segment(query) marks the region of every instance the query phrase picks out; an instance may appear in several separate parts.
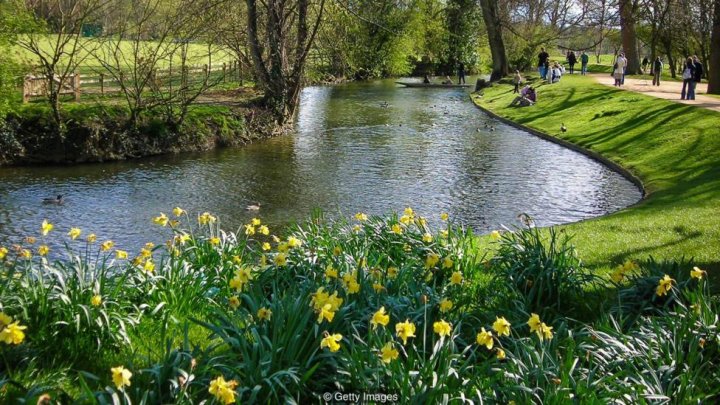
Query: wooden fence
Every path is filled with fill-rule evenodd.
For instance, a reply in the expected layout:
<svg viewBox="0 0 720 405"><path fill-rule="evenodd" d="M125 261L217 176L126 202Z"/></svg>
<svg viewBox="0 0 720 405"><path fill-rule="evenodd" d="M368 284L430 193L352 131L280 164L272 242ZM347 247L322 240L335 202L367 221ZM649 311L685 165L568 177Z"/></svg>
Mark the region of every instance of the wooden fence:
<svg viewBox="0 0 720 405"><path fill-rule="evenodd" d="M195 84L213 81L221 83L234 82L243 83L243 69L240 61L219 64L207 65L188 65L177 67L172 66L162 69L156 69L151 73L152 86L156 88L171 91L175 89L186 88ZM126 81L124 76L131 73L119 72L118 76L100 72L91 72L89 73L75 73L71 75L62 83L60 94L74 94L74 100L79 101L81 93L86 94L104 95L122 92L121 83ZM28 75L24 77L23 92L23 102L27 103L31 97L47 95L48 81L46 76L38 76Z"/></svg>

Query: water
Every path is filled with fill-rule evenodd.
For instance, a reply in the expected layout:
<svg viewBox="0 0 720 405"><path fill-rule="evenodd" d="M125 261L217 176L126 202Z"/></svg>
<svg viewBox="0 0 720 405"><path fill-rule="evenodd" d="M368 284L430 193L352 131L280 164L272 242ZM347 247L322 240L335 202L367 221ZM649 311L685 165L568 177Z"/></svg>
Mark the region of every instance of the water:
<svg viewBox="0 0 720 405"><path fill-rule="evenodd" d="M464 89L411 89L398 87L390 80L366 84L351 84L332 87L310 87L303 90L296 134L259 142L242 148L151 158L123 162L60 167L0 168L0 246L18 242L26 235L37 235L43 218L57 225L54 233L66 233L73 225L117 242L117 247L132 250L149 241L161 243L169 234L151 223L151 218L178 205L194 215L207 210L220 218L224 229L235 230L255 215L276 227L306 218L318 207L330 216L351 215L360 210L369 214L383 214L410 206L436 223L440 212L448 212L454 220L482 232L517 223L517 214L529 213L540 226L570 222L610 213L634 203L642 196L639 190L624 178L589 158L490 119L472 105ZM64 194L67 202L63 206L42 205L42 198ZM246 212L244 207L256 201L262 203L259 213ZM485 130L485 122L496 127L495 131Z"/></svg>

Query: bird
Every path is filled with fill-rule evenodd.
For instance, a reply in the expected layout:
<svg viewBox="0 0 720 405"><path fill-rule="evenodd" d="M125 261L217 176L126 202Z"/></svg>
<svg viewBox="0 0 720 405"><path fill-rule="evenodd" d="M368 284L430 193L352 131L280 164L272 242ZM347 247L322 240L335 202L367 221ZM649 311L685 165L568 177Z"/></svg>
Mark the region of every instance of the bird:
<svg viewBox="0 0 720 405"><path fill-rule="evenodd" d="M565 133L566 131L567 133L567 127L563 124L565 123L562 123L560 128L561 132Z"/></svg>
<svg viewBox="0 0 720 405"><path fill-rule="evenodd" d="M490 124L489 126L488 122L485 122L484 124L484 128L490 128Z"/></svg>
<svg viewBox="0 0 720 405"><path fill-rule="evenodd" d="M260 204L261 203L257 202L254 204L248 205L246 208L247 211L259 211L260 207Z"/></svg>
<svg viewBox="0 0 720 405"><path fill-rule="evenodd" d="M43 200L43 204L49 204L62 205L64 202L63 195L57 195L57 197L55 198L44 198Z"/></svg>
<svg viewBox="0 0 720 405"><path fill-rule="evenodd" d="M380 107L384 108L388 108L389 106L389 105L387 101L384 101L380 102Z"/></svg>
<svg viewBox="0 0 720 405"><path fill-rule="evenodd" d="M495 131L495 127L494 126L490 126L489 131Z"/></svg>

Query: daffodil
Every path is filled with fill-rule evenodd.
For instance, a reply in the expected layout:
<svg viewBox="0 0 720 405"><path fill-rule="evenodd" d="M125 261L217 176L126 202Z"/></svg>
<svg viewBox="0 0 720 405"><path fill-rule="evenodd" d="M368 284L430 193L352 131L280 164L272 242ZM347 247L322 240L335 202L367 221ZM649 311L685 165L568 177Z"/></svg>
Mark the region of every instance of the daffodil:
<svg viewBox="0 0 720 405"><path fill-rule="evenodd" d="M403 340L403 344L407 344L407 339L410 337L415 337L416 328L414 324L410 322L406 318L406 322L396 323L396 332L398 337Z"/></svg>
<svg viewBox="0 0 720 405"><path fill-rule="evenodd" d="M389 266L387 270L387 274L388 278L393 279L397 277L398 272L398 268L393 266Z"/></svg>
<svg viewBox="0 0 720 405"><path fill-rule="evenodd" d="M253 218L251 221L251 224L254 226L260 226L261 224L261 220L257 218Z"/></svg>
<svg viewBox="0 0 720 405"><path fill-rule="evenodd" d="M448 238L449 234L448 230L441 230L439 234L441 238L446 239Z"/></svg>
<svg viewBox="0 0 720 405"><path fill-rule="evenodd" d="M296 248L301 246L302 245L302 241L299 239L293 236L289 236L287 240L288 247L292 248Z"/></svg>
<svg viewBox="0 0 720 405"><path fill-rule="evenodd" d="M49 252L50 250L48 246L46 245L42 245L38 247L38 255L42 256L46 256Z"/></svg>
<svg viewBox="0 0 720 405"><path fill-rule="evenodd" d="M439 255L438 255L434 253L431 253L426 256L425 264L425 268L428 268L426 269L432 268L438 263L440 259Z"/></svg>
<svg viewBox="0 0 720 405"><path fill-rule="evenodd" d="M91 305L97 307L101 305L102 303L102 296L100 295L94 295L91 299Z"/></svg>
<svg viewBox="0 0 720 405"><path fill-rule="evenodd" d="M150 258L152 255L152 251L148 249L144 248L141 248L139 256L144 259Z"/></svg>
<svg viewBox="0 0 720 405"><path fill-rule="evenodd" d="M385 363L389 364L393 360L397 359L399 356L398 350L394 349L392 342L387 342L383 347L380 354L381 360Z"/></svg>
<svg viewBox="0 0 720 405"><path fill-rule="evenodd" d="M659 283L656 290L656 294L659 296L663 296L667 294L672 288L672 284L675 280L671 278L666 274L659 282Z"/></svg>
<svg viewBox="0 0 720 405"><path fill-rule="evenodd" d="M400 222L405 225L410 225L408 224L412 223L413 219L412 217L405 215L404 215L399 218L399 220Z"/></svg>
<svg viewBox="0 0 720 405"><path fill-rule="evenodd" d="M690 273L692 278L702 279L705 274L706 276L706 271L701 269L697 267L693 267L693 268Z"/></svg>
<svg viewBox="0 0 720 405"><path fill-rule="evenodd" d="M426 243L429 243L433 241L433 238L431 234L426 232L427 233L424 233L422 237L422 241Z"/></svg>
<svg viewBox="0 0 720 405"><path fill-rule="evenodd" d="M212 245L216 245L215 246L220 244L221 240L219 237L212 237L209 239L209 243Z"/></svg>
<svg viewBox="0 0 720 405"><path fill-rule="evenodd" d="M236 309L240 306L240 302L238 297L236 296L231 296L228 300L228 304L232 309Z"/></svg>
<svg viewBox="0 0 720 405"><path fill-rule="evenodd" d="M258 228L258 232L261 234L266 236L269 235L270 232L268 227L264 225L262 225Z"/></svg>
<svg viewBox="0 0 720 405"><path fill-rule="evenodd" d="M493 240L499 240L501 237L501 235L499 231L495 230L493 230L490 235Z"/></svg>
<svg viewBox="0 0 720 405"><path fill-rule="evenodd" d="M153 223L160 226L167 226L169 219L165 214L161 212L159 216L153 218Z"/></svg>
<svg viewBox="0 0 720 405"><path fill-rule="evenodd" d="M443 259L442 269L449 269L453 267L454 263L454 262L451 257L448 256Z"/></svg>
<svg viewBox="0 0 720 405"><path fill-rule="evenodd" d="M427 226L427 219L423 217L418 217L416 220L418 225L421 227L423 227Z"/></svg>
<svg viewBox="0 0 720 405"><path fill-rule="evenodd" d="M155 268L155 264L150 260L146 260L143 266L143 270L148 273L152 273L153 272Z"/></svg>
<svg viewBox="0 0 720 405"><path fill-rule="evenodd" d="M286 256L284 253L281 252L277 254L274 259L274 264L278 266L282 266L286 265L287 261Z"/></svg>
<svg viewBox="0 0 720 405"><path fill-rule="evenodd" d="M41 232L43 236L47 236L47 235L54 227L54 225L45 220L44 219L41 225Z"/></svg>
<svg viewBox="0 0 720 405"><path fill-rule="evenodd" d="M215 379L211 381L209 387L208 392L215 397L216 400L221 403L226 405L236 403L235 394L235 390L238 384L235 380L225 381L224 376L220 376Z"/></svg>
<svg viewBox="0 0 720 405"><path fill-rule="evenodd" d="M29 260L32 258L32 254L30 250L28 249L22 249L20 252L20 257L24 259Z"/></svg>
<svg viewBox="0 0 720 405"><path fill-rule="evenodd" d="M179 207L174 207L172 213L177 217L179 217L186 213L187 212L183 209Z"/></svg>
<svg viewBox="0 0 720 405"><path fill-rule="evenodd" d="M541 322L541 321L538 314L534 313L532 313L527 323L527 324L530 328L530 332L536 332L540 330Z"/></svg>
<svg viewBox="0 0 720 405"><path fill-rule="evenodd" d="M3 312L0 312L0 330L11 323L12 323L12 318Z"/></svg>
<svg viewBox="0 0 720 405"><path fill-rule="evenodd" d="M35 237L29 236L24 239L25 242L31 245L36 243L37 239Z"/></svg>
<svg viewBox="0 0 720 405"><path fill-rule="evenodd" d="M451 324L443 320L436 322L434 322L433 327L434 332L441 336L442 337L446 336L450 336L451 332L452 332L452 328Z"/></svg>
<svg viewBox="0 0 720 405"><path fill-rule="evenodd" d="M270 320L272 315L272 310L271 310L267 308L263 307L258 310L257 315L258 319L263 320Z"/></svg>
<svg viewBox="0 0 720 405"><path fill-rule="evenodd" d="M77 239L81 234L82 232L80 228L74 227L73 228L72 227L68 233L68 236L73 240Z"/></svg>
<svg viewBox="0 0 720 405"><path fill-rule="evenodd" d="M245 227L245 235L250 236L254 235L256 232L256 231L255 227L251 224L247 224L243 227Z"/></svg>
<svg viewBox="0 0 720 405"><path fill-rule="evenodd" d="M403 233L403 230L399 223L398 225L397 223L391 226L391 232L399 235Z"/></svg>
<svg viewBox="0 0 720 405"><path fill-rule="evenodd" d="M115 243L111 240L107 240L101 244L101 250L103 251L107 251L113 248L114 244Z"/></svg>
<svg viewBox="0 0 720 405"><path fill-rule="evenodd" d="M463 279L462 273L458 271L454 271L456 272L453 272L450 278L450 281L452 285L459 285L462 283Z"/></svg>
<svg viewBox="0 0 720 405"><path fill-rule="evenodd" d="M445 212L444 212L440 214L440 219L443 221L448 221L449 217L449 214Z"/></svg>
<svg viewBox="0 0 720 405"><path fill-rule="evenodd" d="M133 373L121 366L111 368L112 378L113 382L118 389L122 389L127 386L131 385L130 379Z"/></svg>
<svg viewBox="0 0 720 405"><path fill-rule="evenodd" d="M229 283L230 287L238 291L242 290L242 289L247 283L253 279L251 271L249 267L244 266L236 269L233 279L231 279Z"/></svg>
<svg viewBox="0 0 720 405"><path fill-rule="evenodd" d="M263 251L267 251L271 250L271 246L269 242L264 242L263 244L262 242L261 248Z"/></svg>
<svg viewBox="0 0 720 405"><path fill-rule="evenodd" d="M25 333L22 331L28 327L19 325L19 321L15 321L6 325L0 332L0 341L8 345L13 344L17 345L21 343L25 337Z"/></svg>
<svg viewBox="0 0 720 405"><path fill-rule="evenodd" d="M497 353L496 358L501 361L506 359L506 354L504 350L499 348L497 348Z"/></svg>
<svg viewBox="0 0 720 405"><path fill-rule="evenodd" d="M93 233L92 233L87 236L86 241L89 243L95 243L97 240L97 236Z"/></svg>
<svg viewBox="0 0 720 405"><path fill-rule="evenodd" d="M479 345L484 346L490 351L493 347L494 343L493 336L491 331L486 331L484 327L482 329L481 327L481 332L477 334L476 339L476 341Z"/></svg>
<svg viewBox="0 0 720 405"><path fill-rule="evenodd" d="M496 321L493 324L493 329L498 335L499 336L509 336L510 332L510 328L511 324L503 317L496 317Z"/></svg>
<svg viewBox="0 0 720 405"><path fill-rule="evenodd" d="M286 253L289 249L287 242L280 242L277 247L278 251L282 253Z"/></svg>
<svg viewBox="0 0 720 405"><path fill-rule="evenodd" d="M8 252L9 252L7 248L3 247L0 247L0 260L2 260L7 256Z"/></svg>
<svg viewBox="0 0 720 405"><path fill-rule="evenodd" d="M404 215L411 217L413 217L415 214L412 208L410 207L406 207L404 210Z"/></svg>
<svg viewBox="0 0 720 405"><path fill-rule="evenodd" d="M215 222L216 221L216 217L207 212L202 213L198 218L198 222L202 225L211 224Z"/></svg>
<svg viewBox="0 0 720 405"><path fill-rule="evenodd" d="M357 225L354 225L352 229L354 231L352 232L359 233L362 229L362 228L359 224L355 224Z"/></svg>
<svg viewBox="0 0 720 405"><path fill-rule="evenodd" d="M326 336L321 341L320 345L321 349L327 347L332 352L337 352L340 348L340 343L339 343L342 339L342 334L330 334L326 332Z"/></svg>
<svg viewBox="0 0 720 405"><path fill-rule="evenodd" d="M323 320L326 320L331 323L334 318L335 312L334 312L331 304L327 303L320 310L318 314L318 317L317 322L322 324Z"/></svg>
<svg viewBox="0 0 720 405"><path fill-rule="evenodd" d="M351 281L351 282L347 284L347 290L348 294L354 294L359 292L360 290L360 284L355 281Z"/></svg>
<svg viewBox="0 0 720 405"><path fill-rule="evenodd" d="M385 326L389 323L390 318L388 313L387 315L384 306L379 309L379 310L375 312L370 322L373 328L373 330L377 328L378 325Z"/></svg>
<svg viewBox="0 0 720 405"><path fill-rule="evenodd" d="M538 335L542 341L544 339L550 340L553 338L553 334L552 329L554 328L547 325L543 322L540 326Z"/></svg>
<svg viewBox="0 0 720 405"><path fill-rule="evenodd" d="M127 259L128 258L128 254L126 251L122 250L117 250L115 251L116 257L116 259L121 260Z"/></svg>
<svg viewBox="0 0 720 405"><path fill-rule="evenodd" d="M372 287L375 292L378 293L382 292L385 288L382 284L378 283L373 283ZM359 286L358 284L358 288L359 290Z"/></svg>
<svg viewBox="0 0 720 405"><path fill-rule="evenodd" d="M326 278L329 279L336 278L338 277L338 273L337 269L333 268L332 264L328 265L324 273Z"/></svg>
<svg viewBox="0 0 720 405"><path fill-rule="evenodd" d="M453 307L453 302L450 300L446 298L445 298L439 302L440 311L444 313L450 311Z"/></svg>
<svg viewBox="0 0 720 405"><path fill-rule="evenodd" d="M335 246L333 249L333 255L336 256L340 256L342 253L343 252L341 247L339 246Z"/></svg>
<svg viewBox="0 0 720 405"><path fill-rule="evenodd" d="M365 213L359 212L355 214L355 219L362 222L362 221L366 221L368 220L368 216Z"/></svg>

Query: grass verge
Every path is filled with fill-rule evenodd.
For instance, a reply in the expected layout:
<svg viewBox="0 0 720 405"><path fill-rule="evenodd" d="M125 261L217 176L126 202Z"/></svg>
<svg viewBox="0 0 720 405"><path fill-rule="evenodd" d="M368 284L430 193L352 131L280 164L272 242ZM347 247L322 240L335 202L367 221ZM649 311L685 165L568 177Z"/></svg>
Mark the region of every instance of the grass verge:
<svg viewBox="0 0 720 405"><path fill-rule="evenodd" d="M567 75L557 84L541 84L537 86L539 103L534 107L522 108L509 106L514 97L510 84L501 84L484 90L483 96L473 94L473 100L477 105L514 122L570 142L588 150L596 152L627 169L643 182L647 195L643 201L627 209L599 218L567 225L563 228L575 236L574 241L579 252L589 266L602 270L616 265L627 259L644 259L651 256L657 259L688 257L716 273L720 270L720 218L720 142L719 113L599 85L590 78ZM560 129L563 122L568 129L564 134Z"/></svg>

